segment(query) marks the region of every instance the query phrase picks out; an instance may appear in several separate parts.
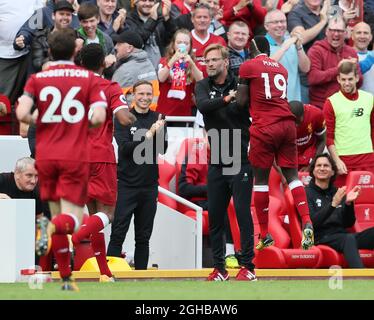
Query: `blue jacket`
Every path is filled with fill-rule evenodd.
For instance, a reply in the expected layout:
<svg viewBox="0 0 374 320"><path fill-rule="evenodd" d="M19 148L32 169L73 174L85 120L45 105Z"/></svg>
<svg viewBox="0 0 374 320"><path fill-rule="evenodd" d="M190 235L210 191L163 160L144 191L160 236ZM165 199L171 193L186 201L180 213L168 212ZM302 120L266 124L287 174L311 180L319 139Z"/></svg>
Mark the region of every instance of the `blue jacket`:
<svg viewBox="0 0 374 320"><path fill-rule="evenodd" d="M55 4L53 0L48 0L46 6L35 11L33 15L24 23L17 33L16 38L22 35L24 36L25 40L24 40L26 48L30 48L34 36L36 31L44 29L46 27L52 28L54 26L54 22L52 18L53 11ZM72 28L77 29L79 26L79 21L77 15L73 14L71 26ZM13 44L14 50L20 50L24 49L16 45L14 40Z"/></svg>

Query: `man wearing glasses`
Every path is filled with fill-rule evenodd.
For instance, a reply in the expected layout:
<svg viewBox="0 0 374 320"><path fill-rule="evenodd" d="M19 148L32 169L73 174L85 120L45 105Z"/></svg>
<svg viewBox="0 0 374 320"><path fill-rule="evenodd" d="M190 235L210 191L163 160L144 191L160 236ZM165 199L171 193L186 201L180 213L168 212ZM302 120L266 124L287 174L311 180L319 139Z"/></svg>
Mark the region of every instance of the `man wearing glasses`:
<svg viewBox="0 0 374 320"><path fill-rule="evenodd" d="M345 44L346 30L346 25L342 17L338 16L330 19L326 31L326 38L317 42L309 49L308 53L311 63L311 67L308 76L308 81L310 86L309 93L310 103L322 109L324 103L327 98L339 90L339 85L336 79L338 75L338 64L343 59L347 59L356 64L358 60L357 52L351 47ZM358 65L357 66L360 78L359 87L362 83L362 75Z"/></svg>

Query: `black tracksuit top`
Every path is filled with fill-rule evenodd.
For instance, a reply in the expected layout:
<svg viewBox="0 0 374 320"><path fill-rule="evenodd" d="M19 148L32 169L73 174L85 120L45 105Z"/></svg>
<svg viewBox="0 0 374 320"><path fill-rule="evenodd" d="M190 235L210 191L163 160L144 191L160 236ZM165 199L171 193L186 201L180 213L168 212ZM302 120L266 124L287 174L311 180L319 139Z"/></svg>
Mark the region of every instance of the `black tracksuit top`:
<svg viewBox="0 0 374 320"><path fill-rule="evenodd" d="M158 171L158 165L156 161L159 154L165 153L167 148L167 139L166 134L167 130L165 125L164 130L154 136L153 139L145 141L145 133L159 117L159 113L150 110L146 113L137 113L134 108L129 111L136 116L137 120L132 125L126 126L122 126L116 118L114 122L115 130L115 138L118 145L118 162L117 171L119 186L136 187L144 187L153 186L158 183L159 172ZM142 143L145 143L147 150L152 150L149 154L151 154L149 163L135 163L133 155L136 155L136 147ZM141 134L141 139L133 139ZM140 153L144 158L144 150Z"/></svg>

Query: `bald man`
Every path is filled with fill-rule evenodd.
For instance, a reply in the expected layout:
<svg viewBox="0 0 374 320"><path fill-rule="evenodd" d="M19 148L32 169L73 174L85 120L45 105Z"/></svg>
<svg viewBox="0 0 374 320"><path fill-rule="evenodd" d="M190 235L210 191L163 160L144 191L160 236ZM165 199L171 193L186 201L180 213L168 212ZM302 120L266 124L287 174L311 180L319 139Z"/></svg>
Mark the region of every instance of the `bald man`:
<svg viewBox="0 0 374 320"><path fill-rule="evenodd" d="M364 22L360 22L354 26L352 33L353 47L357 52L360 64L360 67L364 77L363 82L361 89L370 93L374 94L374 83L372 80L374 77L374 66L373 68L374 60L373 51L369 51L368 47L372 40L372 34L370 26Z"/></svg>

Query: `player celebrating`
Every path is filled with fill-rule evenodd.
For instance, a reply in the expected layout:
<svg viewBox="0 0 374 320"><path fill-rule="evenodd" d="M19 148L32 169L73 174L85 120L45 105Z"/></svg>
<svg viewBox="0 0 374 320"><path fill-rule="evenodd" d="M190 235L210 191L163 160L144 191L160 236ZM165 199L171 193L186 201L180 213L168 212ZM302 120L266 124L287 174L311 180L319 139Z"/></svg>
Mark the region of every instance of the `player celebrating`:
<svg viewBox="0 0 374 320"><path fill-rule="evenodd" d="M255 182L253 189L255 210L260 226L260 240L256 247L259 251L275 242L268 232L269 188L268 183L270 170L275 159L288 183L303 224L303 237L301 245L303 249L308 249L314 244L313 229L310 219L308 205L304 188L302 183L298 178L295 116L291 113L286 97L287 81L288 74L286 69L279 63L269 57L270 51L269 44L265 36L256 36L250 43L251 60L244 61L239 70L239 84L237 98L240 107L247 107L249 101L252 124L250 128L250 149L249 158L254 170Z"/></svg>
<svg viewBox="0 0 374 320"><path fill-rule="evenodd" d="M83 208L87 200L87 188L89 172L88 155L88 133L89 121L94 127L105 122L107 102L104 93L100 90L97 79L93 73L74 65L73 60L76 36L74 30L66 29L51 34L48 40L51 55L54 61L48 69L32 75L27 82L16 112L18 119L23 122L30 123L36 120L36 164L40 180L40 192L42 200L49 201L52 218L51 223L45 218L37 220L37 229L36 250L39 255L43 255L47 253L51 245L58 264L60 275L63 281L62 290L78 291L77 287L71 278L70 255L67 234L71 234L78 229L83 215ZM32 116L30 112L34 103L37 109Z"/></svg>
<svg viewBox="0 0 374 320"><path fill-rule="evenodd" d="M100 282L115 282L106 260L106 250L103 229L112 221L117 197L117 168L113 145L112 146L113 134L113 116L114 114L121 124L125 126L133 123L135 118L128 110L128 105L120 87L117 83L111 82L105 79L100 76L105 68L105 55L100 44L93 43L84 47L80 52L81 65L87 69L94 72L99 81L100 87L106 95L108 105L106 121L104 125L98 128L92 128L89 132L89 143L90 153L89 157L90 165L90 174L88 186L88 193L89 201L87 204L90 216L86 223L82 226L78 232L73 234L72 239L74 245L78 244L86 237L91 236L91 245L95 255L100 271Z"/></svg>

